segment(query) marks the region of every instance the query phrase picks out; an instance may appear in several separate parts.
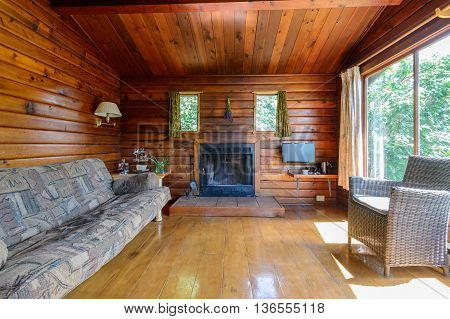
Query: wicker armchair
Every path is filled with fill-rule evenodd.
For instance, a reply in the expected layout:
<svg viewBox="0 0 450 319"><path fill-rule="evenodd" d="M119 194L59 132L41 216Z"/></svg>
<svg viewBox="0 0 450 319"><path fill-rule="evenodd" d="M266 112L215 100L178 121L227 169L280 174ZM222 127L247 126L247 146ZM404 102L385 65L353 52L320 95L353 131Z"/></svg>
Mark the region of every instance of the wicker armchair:
<svg viewBox="0 0 450 319"><path fill-rule="evenodd" d="M450 159L434 159L417 156L410 156L403 181L399 182L358 177L350 177L350 190L348 214L348 248L351 253L351 238L355 238L373 250L383 262L385 276L390 276L390 267L413 266L431 266L442 267L447 277L449 273L448 254L446 247L450 206Z"/></svg>

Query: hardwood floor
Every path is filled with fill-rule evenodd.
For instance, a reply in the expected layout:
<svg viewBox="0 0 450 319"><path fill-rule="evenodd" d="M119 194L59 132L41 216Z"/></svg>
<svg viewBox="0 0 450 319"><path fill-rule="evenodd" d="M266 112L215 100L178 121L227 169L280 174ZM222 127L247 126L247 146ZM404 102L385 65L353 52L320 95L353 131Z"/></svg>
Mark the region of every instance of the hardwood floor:
<svg viewBox="0 0 450 319"><path fill-rule="evenodd" d="M353 253L349 258L346 247L346 212L336 208L291 207L286 209L286 218L223 217L199 217L177 216L165 217L162 224L151 223L115 258L89 279L69 294L67 298L409 298L450 298L450 279L443 276L441 270L423 267L393 268L391 278L383 278L381 265L362 245L354 244Z"/></svg>
<svg viewBox="0 0 450 319"><path fill-rule="evenodd" d="M282 217L285 213L285 208L279 204L277 200L272 196L258 197L196 197L186 198L183 196L178 198L176 202L169 208L169 215L174 216L178 215L185 216L206 216L215 217L219 216L224 217Z"/></svg>

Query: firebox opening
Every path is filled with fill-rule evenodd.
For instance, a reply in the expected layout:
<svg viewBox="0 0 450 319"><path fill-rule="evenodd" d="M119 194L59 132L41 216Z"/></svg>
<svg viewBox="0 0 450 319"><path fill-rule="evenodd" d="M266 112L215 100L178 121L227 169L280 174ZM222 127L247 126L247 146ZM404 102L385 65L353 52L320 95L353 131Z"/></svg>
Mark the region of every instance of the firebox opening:
<svg viewBox="0 0 450 319"><path fill-rule="evenodd" d="M237 144L233 143L224 143L220 144L201 144L200 149L200 196L246 196L250 197L255 195L254 178L254 144L244 143Z"/></svg>

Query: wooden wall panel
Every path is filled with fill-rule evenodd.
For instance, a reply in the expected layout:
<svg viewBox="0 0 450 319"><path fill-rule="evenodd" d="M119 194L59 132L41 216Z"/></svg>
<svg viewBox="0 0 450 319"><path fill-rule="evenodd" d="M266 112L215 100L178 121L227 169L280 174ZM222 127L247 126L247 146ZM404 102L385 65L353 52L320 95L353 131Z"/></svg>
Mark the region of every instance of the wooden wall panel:
<svg viewBox="0 0 450 319"><path fill-rule="evenodd" d="M414 32L424 29L433 24L439 24L443 28L448 27L448 23L443 19L435 18L435 8L443 8L448 5L448 0L405 0L398 6L394 6L386 7L353 51L347 58L345 65L358 64L363 63L362 70L364 72L370 71L375 66L365 66L370 59L375 59L377 64L384 63L385 60L389 60L390 56L382 56L379 60L377 57L381 52L389 50L396 47L400 47L403 45L399 41L410 36L414 36ZM420 43L420 39L415 37L413 42ZM431 27L430 34L436 31ZM416 43L410 43L411 47Z"/></svg>
<svg viewBox="0 0 450 319"><path fill-rule="evenodd" d="M262 92L283 89L287 90L289 114L293 132L292 136L283 140L312 141L316 143L317 161L337 161L338 151L336 92L336 78L332 75L293 75L291 76L229 76L225 77L211 76L203 76L180 78L130 79L124 81L121 90L121 103L123 113L121 147L122 156L130 160L133 158L132 152L135 147L144 147L154 156L169 156L171 174L164 182L171 187L172 195L177 196L184 194L189 163L189 156L193 156L195 140L218 142L232 142L237 140L260 141L260 195L276 196L283 203L313 203L316 194L326 194L327 203L336 204L336 184L332 183L332 197L328 195L328 182L303 182L301 191L297 193L294 180L286 174L287 169L296 167L282 163L281 156L281 139L276 137L273 132L254 132L254 101L253 92L258 91ZM168 127L168 111L167 94L170 90L202 92L200 100L201 128L199 133L183 133L182 137L169 139L167 135ZM231 99L234 122L229 122L223 118L225 110L225 100L228 95Z"/></svg>
<svg viewBox="0 0 450 319"><path fill-rule="evenodd" d="M0 167L10 167L40 165L91 157L98 157L105 161L109 168L113 169L120 158L119 139L120 127L96 127L93 113L100 100L120 102L118 74L102 61L101 54L71 26L65 23L43 2L35 2L27 0L7 1L0 0Z"/></svg>
<svg viewBox="0 0 450 319"><path fill-rule="evenodd" d="M319 8L276 10L247 10L237 9L233 11L148 13L119 14L107 13L71 15L71 16L88 36L96 42L99 48L123 77L133 77L201 75L271 74L322 73L336 73L340 68L344 58L360 40L365 32L384 7L379 2L378 5L370 6Z"/></svg>
<svg viewBox="0 0 450 319"><path fill-rule="evenodd" d="M340 186L338 186L337 191L337 202L338 206L345 208L349 207L348 206L349 192L350 191L346 190Z"/></svg>

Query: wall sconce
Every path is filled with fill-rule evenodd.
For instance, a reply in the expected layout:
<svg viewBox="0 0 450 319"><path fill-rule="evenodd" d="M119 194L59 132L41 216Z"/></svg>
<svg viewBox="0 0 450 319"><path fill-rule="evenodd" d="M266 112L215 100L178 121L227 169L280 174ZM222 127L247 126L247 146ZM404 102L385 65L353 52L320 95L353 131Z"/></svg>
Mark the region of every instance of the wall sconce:
<svg viewBox="0 0 450 319"><path fill-rule="evenodd" d="M446 19L450 18L450 4L443 9L442 10L439 8L435 9L436 16L440 18Z"/></svg>
<svg viewBox="0 0 450 319"><path fill-rule="evenodd" d="M96 124L97 128L98 127L102 125L107 125L116 126L116 123L110 123L110 118L118 118L122 117L122 115L116 103L110 102L101 102L98 106L94 114L100 117L105 117L106 119L106 123L101 120L102 119L97 119Z"/></svg>

